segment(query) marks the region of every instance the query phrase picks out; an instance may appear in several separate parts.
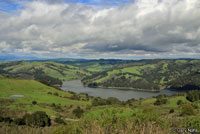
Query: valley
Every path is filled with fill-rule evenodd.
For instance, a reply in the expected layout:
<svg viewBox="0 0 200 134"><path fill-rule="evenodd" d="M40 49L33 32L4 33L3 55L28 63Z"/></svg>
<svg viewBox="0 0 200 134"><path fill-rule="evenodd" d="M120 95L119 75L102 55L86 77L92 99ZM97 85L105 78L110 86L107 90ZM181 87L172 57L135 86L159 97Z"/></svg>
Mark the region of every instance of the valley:
<svg viewBox="0 0 200 134"><path fill-rule="evenodd" d="M52 134L67 134L113 133L142 134L140 133L159 134L170 134L172 129L185 128L193 128L199 132L200 130L200 105L199 78L200 60L146 60L136 61L106 60L84 61L76 60L72 61L64 60L52 61L26 61L8 62L0 64L0 133L19 134ZM172 88L171 92L165 89L165 88ZM183 92L186 88L188 92ZM11 97L17 95L21 97Z"/></svg>

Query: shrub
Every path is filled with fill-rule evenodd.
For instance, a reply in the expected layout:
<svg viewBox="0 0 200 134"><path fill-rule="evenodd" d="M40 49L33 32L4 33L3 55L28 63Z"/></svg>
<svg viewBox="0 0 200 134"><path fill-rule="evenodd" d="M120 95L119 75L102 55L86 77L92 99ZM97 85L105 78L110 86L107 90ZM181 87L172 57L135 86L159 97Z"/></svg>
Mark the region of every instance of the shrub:
<svg viewBox="0 0 200 134"><path fill-rule="evenodd" d="M3 122L4 120L4 118L0 116L0 122Z"/></svg>
<svg viewBox="0 0 200 134"><path fill-rule="evenodd" d="M155 105L159 105L166 104L168 100L166 99L168 98L157 98L157 99L154 104Z"/></svg>
<svg viewBox="0 0 200 134"><path fill-rule="evenodd" d="M85 110L81 109L78 105L78 107L72 111L73 114L79 118L83 115L84 111Z"/></svg>
<svg viewBox="0 0 200 134"><path fill-rule="evenodd" d="M186 99L192 102L200 100L200 91L198 90L191 90L193 91L189 91L187 94Z"/></svg>
<svg viewBox="0 0 200 134"><path fill-rule="evenodd" d="M80 97L78 95L74 94L72 95L74 96L69 97L73 100L80 100Z"/></svg>
<svg viewBox="0 0 200 134"><path fill-rule="evenodd" d="M54 94L55 96L59 96L59 95L56 91Z"/></svg>
<svg viewBox="0 0 200 134"><path fill-rule="evenodd" d="M177 105L182 105L183 103L183 101L182 100L178 100L177 103Z"/></svg>
<svg viewBox="0 0 200 134"><path fill-rule="evenodd" d="M32 104L35 105L38 103L36 101L32 101Z"/></svg>
<svg viewBox="0 0 200 134"><path fill-rule="evenodd" d="M107 104L120 104L122 102L120 100L114 97L111 97L107 98L106 102L107 100Z"/></svg>
<svg viewBox="0 0 200 134"><path fill-rule="evenodd" d="M126 101L127 104L137 101L135 98L133 98Z"/></svg>
<svg viewBox="0 0 200 134"><path fill-rule="evenodd" d="M9 117L5 117L4 120L4 122L9 123L13 122L13 120Z"/></svg>
<svg viewBox="0 0 200 134"><path fill-rule="evenodd" d="M50 119L46 113L42 111L38 111L32 114L26 114L23 116L24 122L25 120L26 125L30 126L34 126L41 127L49 126L51 125L50 120Z"/></svg>
<svg viewBox="0 0 200 134"><path fill-rule="evenodd" d="M56 107L56 104L54 103L51 104L52 107Z"/></svg>
<svg viewBox="0 0 200 134"><path fill-rule="evenodd" d="M169 113L174 113L174 109L170 109Z"/></svg>
<svg viewBox="0 0 200 134"><path fill-rule="evenodd" d="M5 117L0 117L0 122L10 123L14 121L9 117L7 117L3 118Z"/></svg>
<svg viewBox="0 0 200 134"><path fill-rule="evenodd" d="M103 105L107 105L107 101L104 99L99 98L95 98L94 100L93 98L92 105L94 106Z"/></svg>
<svg viewBox="0 0 200 134"><path fill-rule="evenodd" d="M19 125L25 125L25 121L22 117L22 120L21 118L17 118L14 120L14 124Z"/></svg>
<svg viewBox="0 0 200 134"><path fill-rule="evenodd" d="M51 92L46 93L52 95L52 92Z"/></svg>
<svg viewBox="0 0 200 134"><path fill-rule="evenodd" d="M72 108L73 106L74 105L70 105L69 108Z"/></svg>
<svg viewBox="0 0 200 134"><path fill-rule="evenodd" d="M63 124L66 125L65 121L63 119L59 118L55 118L55 120L54 121L59 124Z"/></svg>
<svg viewBox="0 0 200 134"><path fill-rule="evenodd" d="M181 116L190 115L195 115L195 111L194 107L190 104L184 104L182 105Z"/></svg>

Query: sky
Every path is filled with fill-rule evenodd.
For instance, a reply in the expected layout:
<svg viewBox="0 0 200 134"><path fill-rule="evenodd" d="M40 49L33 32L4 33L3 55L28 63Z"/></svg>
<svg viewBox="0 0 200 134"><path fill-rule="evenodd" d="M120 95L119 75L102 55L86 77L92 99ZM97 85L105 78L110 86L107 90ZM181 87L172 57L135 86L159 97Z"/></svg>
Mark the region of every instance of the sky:
<svg viewBox="0 0 200 134"><path fill-rule="evenodd" d="M127 59L182 58L200 58L200 0L108 0L24 0L0 0L0 56L12 55L19 56L26 56L42 58L84 58Z"/></svg>

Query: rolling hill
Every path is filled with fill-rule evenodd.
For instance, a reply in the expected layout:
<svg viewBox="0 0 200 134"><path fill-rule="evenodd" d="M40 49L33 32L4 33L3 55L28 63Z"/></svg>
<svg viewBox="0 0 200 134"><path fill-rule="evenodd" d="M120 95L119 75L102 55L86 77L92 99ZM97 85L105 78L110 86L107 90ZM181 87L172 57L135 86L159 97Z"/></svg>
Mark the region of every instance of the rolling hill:
<svg viewBox="0 0 200 134"><path fill-rule="evenodd" d="M110 70L94 74L90 76L84 78L82 81L86 86L93 87L112 88L131 89L140 90L153 91L157 91L161 90L165 88L180 89L199 89L200 87L200 60L146 60L148 61L132 62L134 63L123 64L116 66Z"/></svg>
<svg viewBox="0 0 200 134"><path fill-rule="evenodd" d="M84 105L89 104L89 102L73 100L69 98L74 95L73 94L66 92L61 91L56 89L52 87L47 86L37 81L33 80L23 80L10 78L6 78L2 76L0 76L0 89L1 95L0 93L1 110L3 111L8 108L12 110L13 109L17 109L21 111L26 111L30 112L39 111L41 110L46 112L50 115L54 116L59 112L53 109L49 106L53 103L56 105L60 104L62 106L66 105L67 106L72 105L70 104L77 105ZM25 97L14 98L10 97L14 95L22 95ZM38 105L33 105L31 102L36 101ZM42 105L44 104L48 104L46 106Z"/></svg>
<svg viewBox="0 0 200 134"><path fill-rule="evenodd" d="M74 66L61 64L60 63L50 62L27 62L19 61L17 62L10 62L2 64L0 64L0 73L5 76L7 77L24 79L37 80L42 82L48 85L54 86L58 86L62 85L62 81L69 80L77 79L81 79L85 76L90 75L90 73L89 72Z"/></svg>

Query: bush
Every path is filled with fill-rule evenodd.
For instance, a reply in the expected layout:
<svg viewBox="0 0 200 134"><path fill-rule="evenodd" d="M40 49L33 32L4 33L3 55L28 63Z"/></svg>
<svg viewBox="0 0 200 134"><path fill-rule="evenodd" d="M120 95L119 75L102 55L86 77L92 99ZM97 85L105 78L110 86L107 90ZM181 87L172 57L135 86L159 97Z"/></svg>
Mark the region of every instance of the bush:
<svg viewBox="0 0 200 134"><path fill-rule="evenodd" d="M168 100L166 99L168 98L157 98L157 99L154 104L155 105L159 105L166 104Z"/></svg>
<svg viewBox="0 0 200 134"><path fill-rule="evenodd" d="M73 100L80 100L80 97L78 95L74 94L72 95L74 96L69 97Z"/></svg>
<svg viewBox="0 0 200 134"><path fill-rule="evenodd" d="M56 91L54 94L55 96L59 96L59 95Z"/></svg>
<svg viewBox="0 0 200 134"><path fill-rule="evenodd" d="M55 118L55 120L54 121L59 124L63 124L66 125L65 121L63 119L59 118Z"/></svg>
<svg viewBox="0 0 200 134"><path fill-rule="evenodd" d="M174 113L174 109L170 109L169 113Z"/></svg>
<svg viewBox="0 0 200 134"><path fill-rule="evenodd" d="M4 120L4 118L0 116L0 122L3 122Z"/></svg>
<svg viewBox="0 0 200 134"><path fill-rule="evenodd" d="M56 107L56 104L54 103L51 104L52 107Z"/></svg>
<svg viewBox="0 0 200 134"><path fill-rule="evenodd" d="M5 117L0 117L0 122L10 123L14 121L9 117L7 117L3 118Z"/></svg>
<svg viewBox="0 0 200 134"><path fill-rule="evenodd" d="M13 122L13 120L9 117L5 117L4 120L4 122L9 123Z"/></svg>
<svg viewBox="0 0 200 134"><path fill-rule="evenodd" d="M107 105L107 101L104 99L99 98L95 98L92 102L93 107L94 106L103 105Z"/></svg>
<svg viewBox="0 0 200 134"><path fill-rule="evenodd" d="M182 105L181 116L190 115L195 115L195 111L194 107L190 104L184 104Z"/></svg>
<svg viewBox="0 0 200 134"><path fill-rule="evenodd" d="M126 103L129 104L133 102L138 101L134 98L127 100Z"/></svg>
<svg viewBox="0 0 200 134"><path fill-rule="evenodd" d="M32 101L32 104L35 105L38 103L36 101Z"/></svg>
<svg viewBox="0 0 200 134"><path fill-rule="evenodd" d="M191 90L193 91L189 91L187 94L186 99L187 99L192 102L200 100L200 91L198 90Z"/></svg>
<svg viewBox="0 0 200 134"><path fill-rule="evenodd" d="M85 110L82 110L79 106L71 112L73 113L73 114L79 118L83 115L84 111Z"/></svg>
<svg viewBox="0 0 200 134"><path fill-rule="evenodd" d="M177 103L177 105L182 105L183 103L183 101L182 100L178 100Z"/></svg>
<svg viewBox="0 0 200 134"><path fill-rule="evenodd" d="M106 102L107 100L107 104L112 104L110 105L115 104L120 104L122 102L120 100L114 97L111 97L107 98Z"/></svg>
<svg viewBox="0 0 200 134"><path fill-rule="evenodd" d="M25 120L20 118L16 118L14 121L14 124L19 125L25 125Z"/></svg>
<svg viewBox="0 0 200 134"><path fill-rule="evenodd" d="M51 125L50 120L50 119L46 113L42 111L38 111L32 114L26 114L23 116L24 122L25 120L26 125L30 126L34 126L41 127L49 126Z"/></svg>
<svg viewBox="0 0 200 134"><path fill-rule="evenodd" d="M52 95L52 92L51 92L46 93Z"/></svg>

